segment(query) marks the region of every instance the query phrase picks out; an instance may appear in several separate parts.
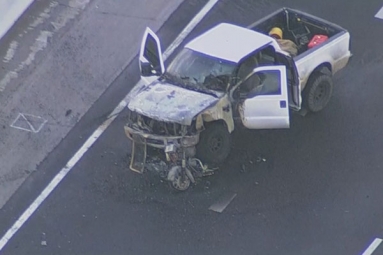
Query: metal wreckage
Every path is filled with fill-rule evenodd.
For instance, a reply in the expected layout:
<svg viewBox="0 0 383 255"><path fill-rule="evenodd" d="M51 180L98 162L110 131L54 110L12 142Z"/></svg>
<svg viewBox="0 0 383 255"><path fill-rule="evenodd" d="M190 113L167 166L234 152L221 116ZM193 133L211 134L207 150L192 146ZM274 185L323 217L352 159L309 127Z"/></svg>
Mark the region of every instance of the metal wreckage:
<svg viewBox="0 0 383 255"><path fill-rule="evenodd" d="M132 151L130 169L139 173L147 171L157 173L178 191L185 191L200 177L212 174L229 156L231 145L231 134L237 125L250 129L267 129L290 128L290 109L296 112L303 109L312 112L321 111L328 103L331 97L333 87L332 76L347 65L351 54L349 50L350 36L348 31L339 26L309 14L287 8L282 8L246 28L226 23L219 24L187 43L165 70L159 38L148 27L145 31L139 55L141 76L153 78L151 82L135 86L128 95L128 120L124 127L127 137L132 140ZM285 45L290 45L288 50Z"/></svg>

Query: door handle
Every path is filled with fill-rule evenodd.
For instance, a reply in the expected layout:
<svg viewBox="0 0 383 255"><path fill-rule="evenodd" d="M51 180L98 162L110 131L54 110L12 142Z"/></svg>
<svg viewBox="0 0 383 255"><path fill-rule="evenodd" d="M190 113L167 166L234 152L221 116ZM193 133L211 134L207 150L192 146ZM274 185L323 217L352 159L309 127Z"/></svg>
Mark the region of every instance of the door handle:
<svg viewBox="0 0 383 255"><path fill-rule="evenodd" d="M285 100L281 100L280 103L280 108L286 108L287 106L286 101Z"/></svg>

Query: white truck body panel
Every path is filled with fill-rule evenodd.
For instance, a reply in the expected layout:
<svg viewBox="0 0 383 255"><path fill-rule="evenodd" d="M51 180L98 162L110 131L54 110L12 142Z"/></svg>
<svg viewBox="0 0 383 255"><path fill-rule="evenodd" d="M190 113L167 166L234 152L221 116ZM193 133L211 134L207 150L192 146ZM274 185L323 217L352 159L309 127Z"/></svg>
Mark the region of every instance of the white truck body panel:
<svg viewBox="0 0 383 255"><path fill-rule="evenodd" d="M286 70L285 66L266 66L255 68L254 73L272 71L278 71L279 73L280 93L272 95L264 95L252 97L245 100L239 109L243 125L247 128L252 129L266 129L271 127L274 128L290 128L290 122L289 109L287 105L288 97L286 78Z"/></svg>
<svg viewBox="0 0 383 255"><path fill-rule="evenodd" d="M309 77L314 69L323 63L327 63L331 66L332 74L334 74L345 66L351 56L351 52L349 50L350 34L347 32L331 41L328 42L314 51L310 52L310 54L303 54L294 58L299 76L301 83L301 90L303 90L306 84Z"/></svg>
<svg viewBox="0 0 383 255"><path fill-rule="evenodd" d="M258 49L259 49L275 41L272 38L268 36L246 28L231 24L226 23L222 23L195 38L184 47L210 56L237 63L244 57Z"/></svg>

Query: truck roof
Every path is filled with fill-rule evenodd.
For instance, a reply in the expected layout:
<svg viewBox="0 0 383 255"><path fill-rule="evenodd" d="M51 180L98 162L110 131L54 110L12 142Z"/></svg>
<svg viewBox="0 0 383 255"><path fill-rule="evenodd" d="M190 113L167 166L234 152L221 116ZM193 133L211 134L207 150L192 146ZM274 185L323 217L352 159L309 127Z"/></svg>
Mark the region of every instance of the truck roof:
<svg viewBox="0 0 383 255"><path fill-rule="evenodd" d="M214 27L189 42L185 47L186 48L211 56L237 63L244 57L259 48L271 43L273 39L271 37L247 28L227 23L220 23Z"/></svg>

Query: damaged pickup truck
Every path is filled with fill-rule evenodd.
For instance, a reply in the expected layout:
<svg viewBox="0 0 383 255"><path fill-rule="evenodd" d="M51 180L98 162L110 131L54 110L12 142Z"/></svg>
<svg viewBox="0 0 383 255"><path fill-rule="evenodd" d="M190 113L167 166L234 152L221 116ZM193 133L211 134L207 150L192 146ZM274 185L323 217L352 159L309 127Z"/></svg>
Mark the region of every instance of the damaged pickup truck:
<svg viewBox="0 0 383 255"><path fill-rule="evenodd" d="M283 8L245 28L231 24L221 23L195 38L185 45L165 69L160 42L154 32L147 28L144 34L139 57L141 76L154 78L150 83L134 86L128 97L128 121L124 127L127 137L132 140L132 151L130 169L139 173L150 171L158 172L175 189L181 191L188 189L191 183L195 183L196 178L210 174L229 157L231 146L231 133L239 126L250 129L271 129L290 128L290 110L297 111L319 112L327 105L331 97L333 88L332 76L346 66L351 56L349 48L350 40L350 33L338 25L299 11L287 8Z"/></svg>

